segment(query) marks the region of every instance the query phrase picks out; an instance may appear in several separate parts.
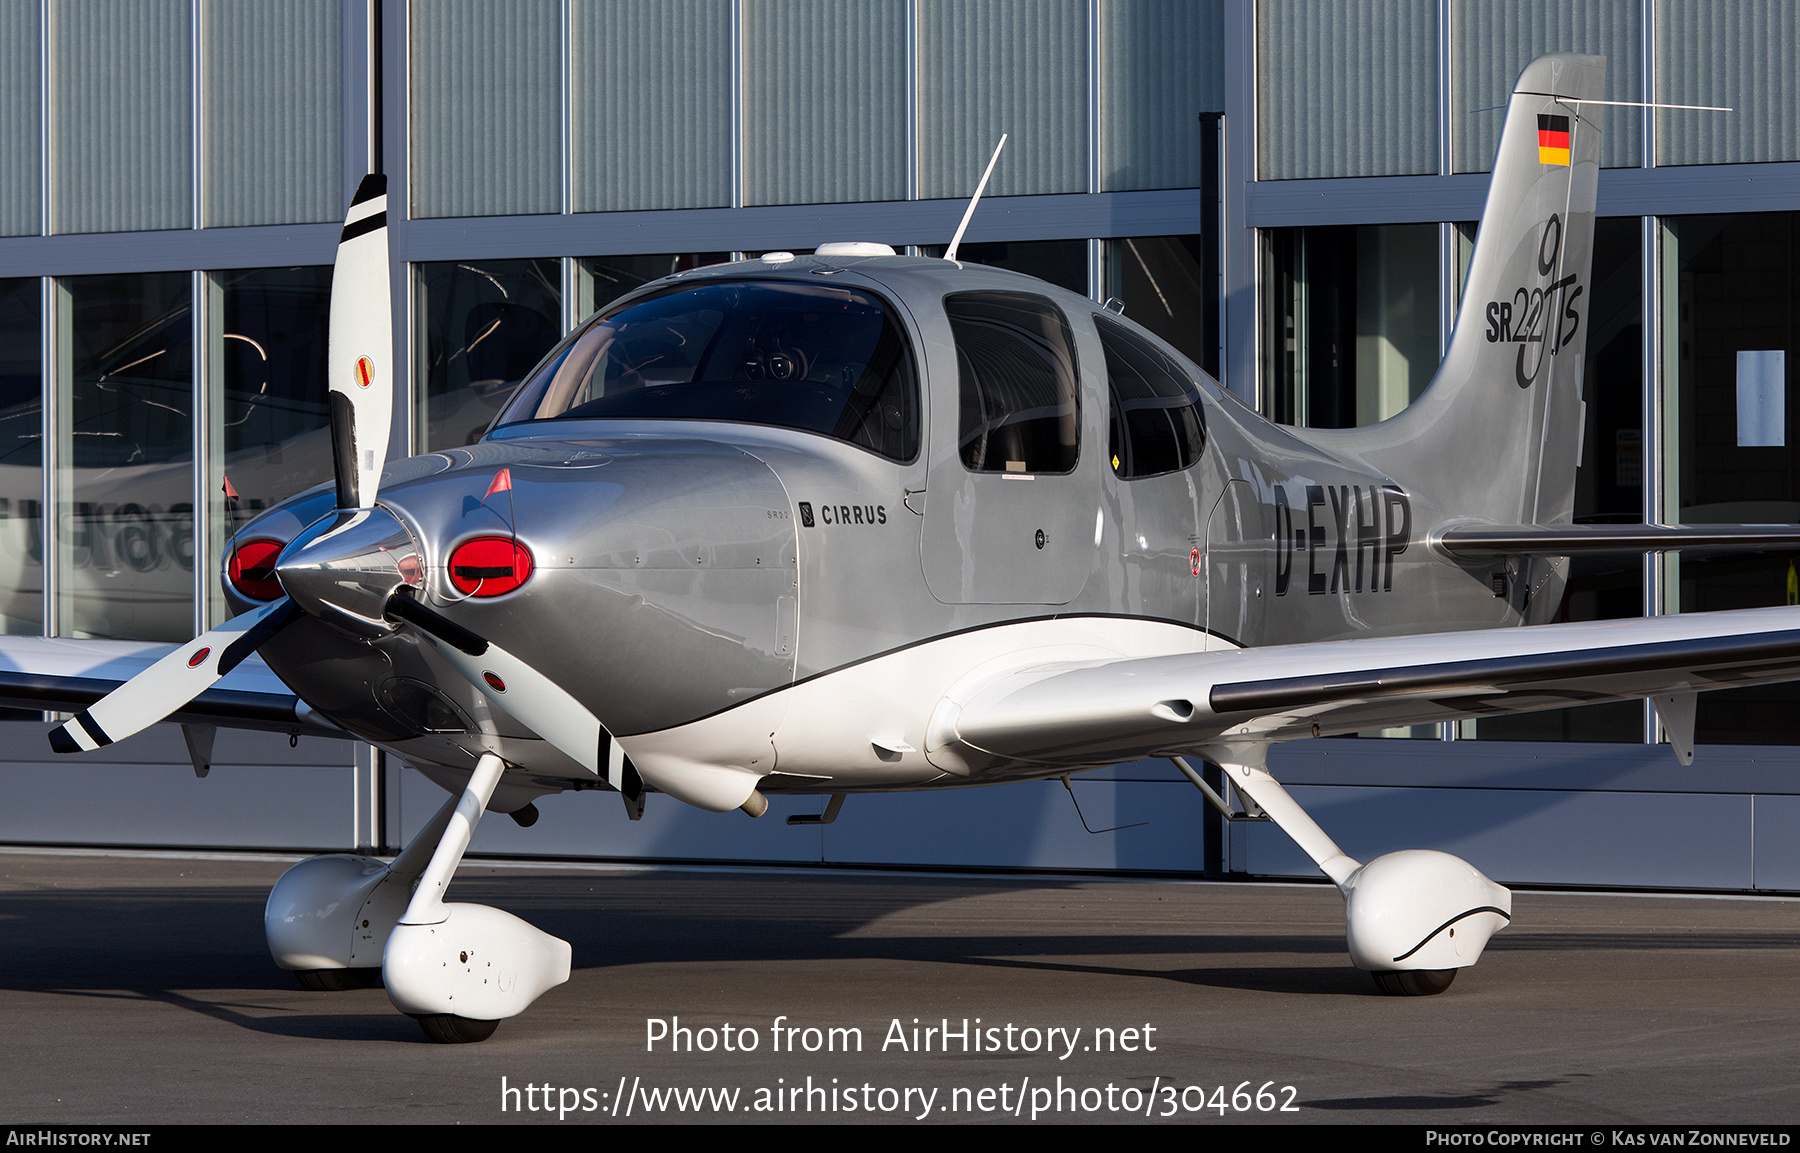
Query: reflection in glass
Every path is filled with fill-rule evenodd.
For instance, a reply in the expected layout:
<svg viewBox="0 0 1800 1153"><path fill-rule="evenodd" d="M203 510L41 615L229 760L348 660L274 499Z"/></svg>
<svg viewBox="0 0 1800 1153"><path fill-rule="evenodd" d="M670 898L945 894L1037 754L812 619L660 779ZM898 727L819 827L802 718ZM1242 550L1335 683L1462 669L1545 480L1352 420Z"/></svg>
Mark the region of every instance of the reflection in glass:
<svg viewBox="0 0 1800 1153"><path fill-rule="evenodd" d="M1596 223L1590 299L1584 318L1587 329L1582 396L1586 406L1585 439L1576 479L1574 518L1576 524L1641 524L1644 514L1642 441L1642 244L1639 218L1600 218ZM1512 716L1488 717L1464 724L1483 739L1641 742L1644 734L1643 704L1637 700ZM1644 615L1643 566L1638 555L1572 559L1558 620L1578 621L1631 618Z"/></svg>
<svg viewBox="0 0 1800 1153"><path fill-rule="evenodd" d="M981 264L1033 276L1084 296L1088 293L1087 264L1087 242L1080 240L1055 241L963 243L958 250L958 262ZM921 246L918 251L923 256L942 257L947 245Z"/></svg>
<svg viewBox="0 0 1800 1153"><path fill-rule="evenodd" d="M1124 314L1163 339L1216 378L1219 359L1219 308L1216 270L1208 271L1204 242L1201 236L1165 236L1115 239L1104 241L1105 299L1116 298L1124 304Z"/></svg>
<svg viewBox="0 0 1800 1153"><path fill-rule="evenodd" d="M1795 452L1793 387L1800 322L1800 213L1665 217L1663 262L1665 309L1665 396L1674 399L1675 410L1665 415L1675 503L1681 523L1800 523L1800 459ZM1774 554L1671 559L1667 569L1671 598L1682 612L1800 604L1800 556ZM1800 738L1800 685L1780 685L1702 693L1699 699L1696 740L1703 743L1793 743ZM1747 444L1740 442L1738 416L1740 352L1784 352L1785 444Z"/></svg>
<svg viewBox="0 0 1800 1153"><path fill-rule="evenodd" d="M42 579L43 569L41 441L41 282L38 278L0 279L0 633L42 634Z"/></svg>
<svg viewBox="0 0 1800 1153"><path fill-rule="evenodd" d="M638 255L613 255L587 258L579 262L577 318L582 320L604 308L623 295L657 279L691 269L729 262L729 252Z"/></svg>
<svg viewBox="0 0 1800 1153"><path fill-rule="evenodd" d="M561 337L561 264L555 259L431 263L415 265L416 375L419 385L415 451L423 452L475 443L522 380Z"/></svg>
<svg viewBox="0 0 1800 1153"><path fill-rule="evenodd" d="M59 281L58 450L58 622L60 635L178 642L193 636L193 493L191 276L184 273L69 278Z"/></svg>
<svg viewBox="0 0 1800 1153"><path fill-rule="evenodd" d="M210 342L212 398L213 475L205 487L213 557L221 557L225 539L260 511L304 490L332 480L327 363L331 267L321 266L217 273L212 278L214 332ZM217 580L205 582L215 623L227 614Z"/></svg>
<svg viewBox="0 0 1800 1153"><path fill-rule="evenodd" d="M1427 387L1439 364L1437 228L1436 224L1346 226L1265 230L1262 234L1263 355L1269 417L1279 423L1318 428L1352 427L1376 423L1400 412Z"/></svg>

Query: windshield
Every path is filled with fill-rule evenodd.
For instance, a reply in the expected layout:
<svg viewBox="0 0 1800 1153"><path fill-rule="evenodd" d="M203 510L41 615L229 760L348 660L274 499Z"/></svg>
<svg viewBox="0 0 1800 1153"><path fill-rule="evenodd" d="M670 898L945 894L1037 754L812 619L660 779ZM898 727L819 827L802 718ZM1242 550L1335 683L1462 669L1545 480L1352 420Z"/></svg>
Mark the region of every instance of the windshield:
<svg viewBox="0 0 1800 1153"><path fill-rule="evenodd" d="M836 286L757 281L709 283L669 291L596 318L552 354L527 381L498 424L565 419L691 419L758 423L829 435L900 461L915 457L919 441L918 386L907 342L889 310L872 294Z"/></svg>

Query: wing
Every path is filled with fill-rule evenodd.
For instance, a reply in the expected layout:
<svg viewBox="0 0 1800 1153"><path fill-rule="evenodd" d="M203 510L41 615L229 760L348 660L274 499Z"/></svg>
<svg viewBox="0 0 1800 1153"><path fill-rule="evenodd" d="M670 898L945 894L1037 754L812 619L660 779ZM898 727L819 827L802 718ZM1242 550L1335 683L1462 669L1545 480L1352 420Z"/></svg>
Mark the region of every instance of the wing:
<svg viewBox="0 0 1800 1153"><path fill-rule="evenodd" d="M1789 607L1410 636L1359 639L1107 661L1045 665L1006 674L970 697L953 721L956 740L991 755L1052 764L1091 765L1197 750L1224 740L1275 741L1651 696L1680 716L1696 691L1800 679L1800 608Z"/></svg>
<svg viewBox="0 0 1800 1153"><path fill-rule="evenodd" d="M141 642L10 636L0 636L0 707L69 711L86 708L183 646ZM167 719L184 723L342 737L343 733L307 708L259 658L251 656Z"/></svg>

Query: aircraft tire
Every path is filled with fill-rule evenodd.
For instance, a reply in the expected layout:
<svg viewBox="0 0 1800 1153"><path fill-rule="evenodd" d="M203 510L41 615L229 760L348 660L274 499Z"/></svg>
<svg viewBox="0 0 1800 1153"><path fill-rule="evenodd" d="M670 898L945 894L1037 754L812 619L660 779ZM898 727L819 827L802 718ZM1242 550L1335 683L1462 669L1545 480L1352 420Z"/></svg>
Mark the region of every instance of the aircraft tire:
<svg viewBox="0 0 1800 1153"><path fill-rule="evenodd" d="M1406 970L1372 971L1371 975L1378 989L1384 994L1392 996L1429 996L1441 993L1449 988L1458 970L1453 968L1440 970Z"/></svg>
<svg viewBox="0 0 1800 1153"><path fill-rule="evenodd" d="M378 987L382 984L381 968L377 967L305 970L295 970L294 975L302 987L310 991L331 992Z"/></svg>
<svg viewBox="0 0 1800 1153"><path fill-rule="evenodd" d="M499 1024L499 1020L480 1020L445 1014L414 1016L425 1033L433 1042L444 1044L476 1043L485 1040L493 1034Z"/></svg>

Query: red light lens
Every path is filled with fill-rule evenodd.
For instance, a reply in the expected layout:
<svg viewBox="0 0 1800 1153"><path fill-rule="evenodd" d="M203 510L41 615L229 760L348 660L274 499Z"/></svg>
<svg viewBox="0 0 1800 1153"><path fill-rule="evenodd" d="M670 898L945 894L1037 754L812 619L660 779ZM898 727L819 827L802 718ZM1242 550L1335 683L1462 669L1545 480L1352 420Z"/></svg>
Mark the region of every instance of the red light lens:
<svg viewBox="0 0 1800 1153"><path fill-rule="evenodd" d="M499 596L517 589L529 578L533 570L533 557L524 546L509 538L501 537L481 537L464 542L451 553L449 564L449 573L452 585L463 594L481 598Z"/></svg>
<svg viewBox="0 0 1800 1153"><path fill-rule="evenodd" d="M275 601L285 594L275 575L275 561L285 547L284 542L266 539L253 539L238 543L231 556L227 572L230 583L242 596L259 601Z"/></svg>

